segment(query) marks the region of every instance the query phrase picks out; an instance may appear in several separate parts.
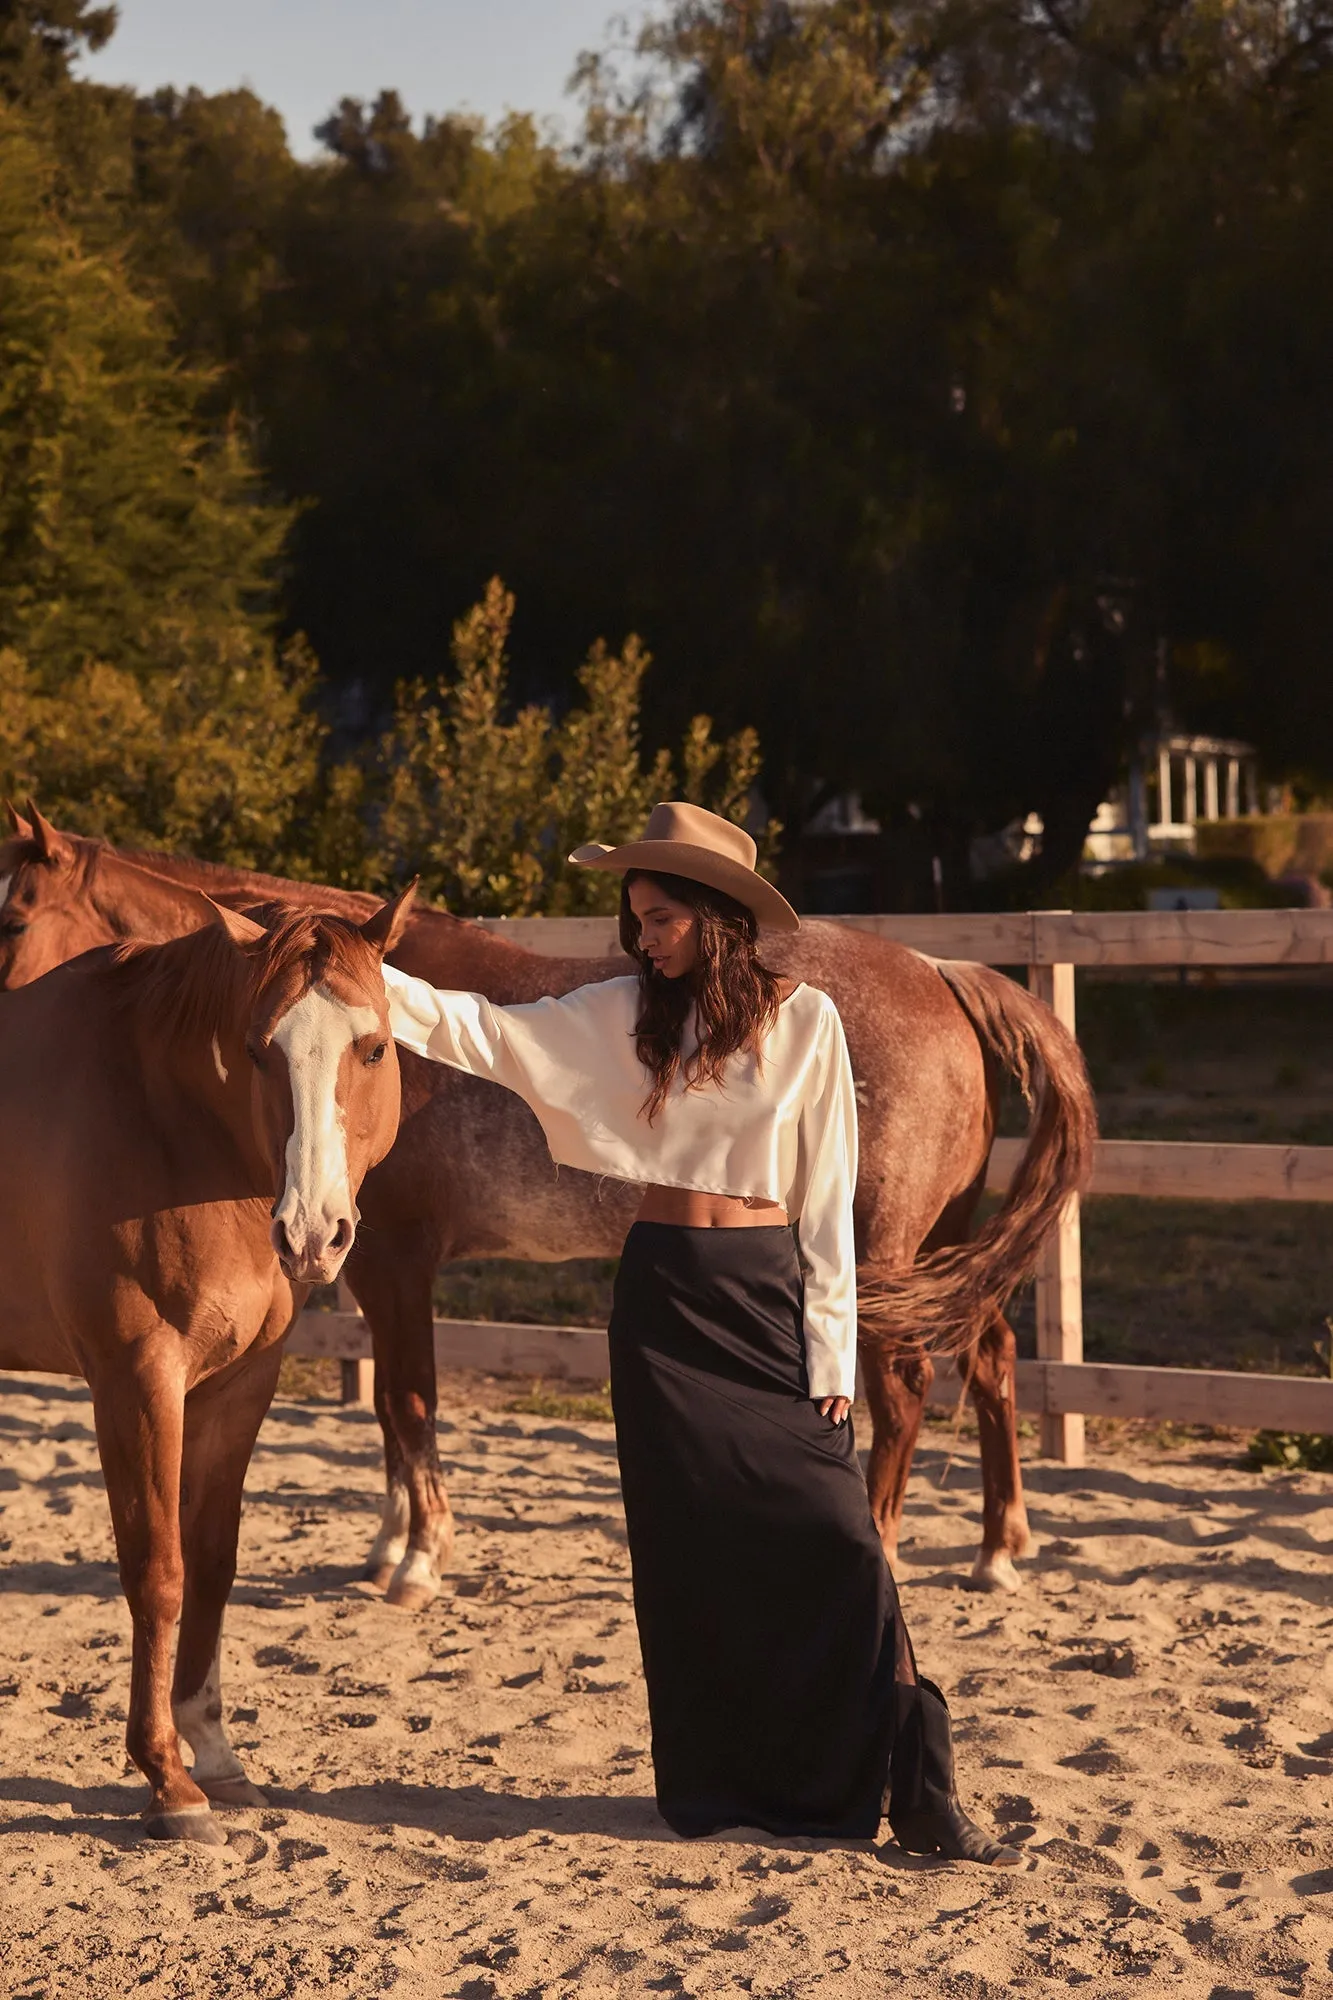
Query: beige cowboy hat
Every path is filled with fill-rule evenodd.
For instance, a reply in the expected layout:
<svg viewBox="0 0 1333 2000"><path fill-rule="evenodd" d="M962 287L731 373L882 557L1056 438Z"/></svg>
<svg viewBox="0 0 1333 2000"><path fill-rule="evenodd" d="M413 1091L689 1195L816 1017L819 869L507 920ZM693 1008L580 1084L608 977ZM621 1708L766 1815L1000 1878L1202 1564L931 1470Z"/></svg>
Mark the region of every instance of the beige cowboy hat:
<svg viewBox="0 0 1333 2000"><path fill-rule="evenodd" d="M684 802L662 802L654 807L640 840L613 847L598 843L580 846L568 856L570 863L622 874L633 869L680 876L721 891L751 910L762 926L789 931L800 929L800 919L782 895L756 871L757 846L745 829L703 808Z"/></svg>

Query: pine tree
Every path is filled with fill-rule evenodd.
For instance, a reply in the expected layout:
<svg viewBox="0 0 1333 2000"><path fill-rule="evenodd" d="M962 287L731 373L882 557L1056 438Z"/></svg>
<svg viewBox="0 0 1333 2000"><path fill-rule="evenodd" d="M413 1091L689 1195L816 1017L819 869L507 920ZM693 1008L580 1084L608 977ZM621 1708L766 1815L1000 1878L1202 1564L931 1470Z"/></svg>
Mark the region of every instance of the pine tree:
<svg viewBox="0 0 1333 2000"><path fill-rule="evenodd" d="M0 108L0 737L0 786L37 793L51 811L79 830L130 840L184 845L216 858L277 863L289 858L290 835L315 779L320 730L305 708L314 672L303 656L278 659L271 629L274 577L292 515L263 497L245 438L234 423L211 435L201 415L213 378L173 361L163 314L115 256L90 246L59 208L53 155L21 113Z"/></svg>

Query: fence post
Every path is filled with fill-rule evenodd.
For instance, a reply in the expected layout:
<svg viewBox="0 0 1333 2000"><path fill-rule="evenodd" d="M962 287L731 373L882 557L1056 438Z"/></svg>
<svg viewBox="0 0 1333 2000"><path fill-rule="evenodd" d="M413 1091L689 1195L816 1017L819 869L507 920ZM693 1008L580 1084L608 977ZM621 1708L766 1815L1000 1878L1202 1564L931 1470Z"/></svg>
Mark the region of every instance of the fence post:
<svg viewBox="0 0 1333 2000"><path fill-rule="evenodd" d="M1083 1357L1083 1331L1080 1210L1078 1196L1071 1197L1045 1249L1036 1276L1036 1313L1038 1359L1081 1364ZM1074 966L1068 963L1029 965L1029 987L1072 1033L1076 1032ZM1085 1463L1085 1419L1081 1413L1043 1413L1041 1420L1041 1454L1078 1467Z"/></svg>
<svg viewBox="0 0 1333 2000"><path fill-rule="evenodd" d="M343 1406L373 1404L374 1376L374 1364L372 1359L358 1358L340 1360L340 1401ZM336 1282L337 1306L339 1311L360 1315L360 1309L345 1279L340 1276Z"/></svg>

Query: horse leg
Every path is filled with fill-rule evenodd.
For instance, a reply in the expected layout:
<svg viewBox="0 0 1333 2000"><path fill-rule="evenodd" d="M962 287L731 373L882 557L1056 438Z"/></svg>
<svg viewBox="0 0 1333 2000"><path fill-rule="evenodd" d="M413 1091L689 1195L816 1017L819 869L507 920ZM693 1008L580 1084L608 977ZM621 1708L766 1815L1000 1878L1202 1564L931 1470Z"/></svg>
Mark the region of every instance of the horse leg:
<svg viewBox="0 0 1333 2000"><path fill-rule="evenodd" d="M407 1551L411 1524L411 1500L405 1462L391 1415L387 1392L388 1367L372 1330L372 1343L375 1354L374 1387L374 1409L381 1429L385 1462L385 1494L380 1525L366 1560L363 1577L380 1590L386 1590Z"/></svg>
<svg viewBox="0 0 1333 2000"><path fill-rule="evenodd" d="M219 1657L223 1616L234 1576L244 1480L255 1440L276 1384L282 1348L275 1344L200 1385L186 1397L181 1495L181 1523L184 1569L184 1597L172 1695L172 1710L177 1730L195 1753L190 1776L211 1801L227 1805L263 1805L266 1796L248 1780L223 1725Z"/></svg>
<svg viewBox="0 0 1333 2000"><path fill-rule="evenodd" d="M998 1313L986 1328L977 1344L970 1385L978 1419L983 1495L983 1541L972 1571L972 1581L983 1589L1013 1591L1021 1587L1013 1559L1026 1553L1030 1537L1023 1495L1016 1426L1016 1340L1007 1320Z"/></svg>
<svg viewBox="0 0 1333 2000"><path fill-rule="evenodd" d="M934 1365L926 1353L894 1356L867 1346L861 1352L862 1375L872 1419L872 1438L867 1477L871 1508L891 1570L899 1576L898 1547L902 1514L911 1463L923 1417L925 1399L934 1375Z"/></svg>
<svg viewBox="0 0 1333 2000"><path fill-rule="evenodd" d="M398 1558L385 1591L389 1602L408 1610L421 1609L439 1593L441 1568L448 1563L454 1540L454 1518L439 1472L435 1433L436 1391L432 1289L436 1258L415 1246L394 1245L378 1234L348 1272L348 1280L371 1329L376 1374L375 1403L385 1438L389 1482L384 1518L372 1552L379 1573L393 1556ZM400 1535L406 1526L406 1544L400 1547Z"/></svg>
<svg viewBox="0 0 1333 2000"><path fill-rule="evenodd" d="M172 1636L182 1603L183 1575L179 1514L184 1395L174 1370L148 1367L116 1381L94 1384L95 1428L112 1517L122 1583L133 1623L131 1683L126 1739L129 1755L148 1780L151 1793L145 1816L148 1835L224 1845L225 1835L210 1815L205 1794L185 1771L169 1700Z"/></svg>

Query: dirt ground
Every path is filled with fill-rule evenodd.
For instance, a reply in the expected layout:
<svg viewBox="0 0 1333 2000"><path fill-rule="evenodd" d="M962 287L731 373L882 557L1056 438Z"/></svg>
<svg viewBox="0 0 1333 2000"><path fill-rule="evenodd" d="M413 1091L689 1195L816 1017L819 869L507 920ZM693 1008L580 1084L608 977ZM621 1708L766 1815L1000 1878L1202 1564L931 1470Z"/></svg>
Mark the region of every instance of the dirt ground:
<svg viewBox="0 0 1333 2000"><path fill-rule="evenodd" d="M144 1791L122 1751L130 1624L118 1588L85 1391L67 1380L9 1376L0 1384L0 1989L12 2000L127 1995L555 1996L677 1994L940 1996L1187 1994L1221 1999L1333 1993L1333 1581L1333 1487L1324 1476L1239 1470L1237 1443L1104 1434L1085 1470L1027 1465L1036 1548L1016 1598L981 1597L964 1586L979 1510L974 1446L932 1428L912 1479L905 1604L922 1664L952 1696L966 1799L1024 1848L1025 1866L1012 1874L904 1858L894 1846L734 1837L686 1844L656 1819L611 1427L506 1410L516 1387L457 1377L447 1382L441 1446L461 1526L449 1587L424 1615L395 1612L355 1579L378 1511L380 1441L369 1413L287 1400L274 1405L251 1468L238 1578L224 1645L224 1713L271 1807L227 1814L232 1844L217 1851L141 1841L135 1818Z"/></svg>

